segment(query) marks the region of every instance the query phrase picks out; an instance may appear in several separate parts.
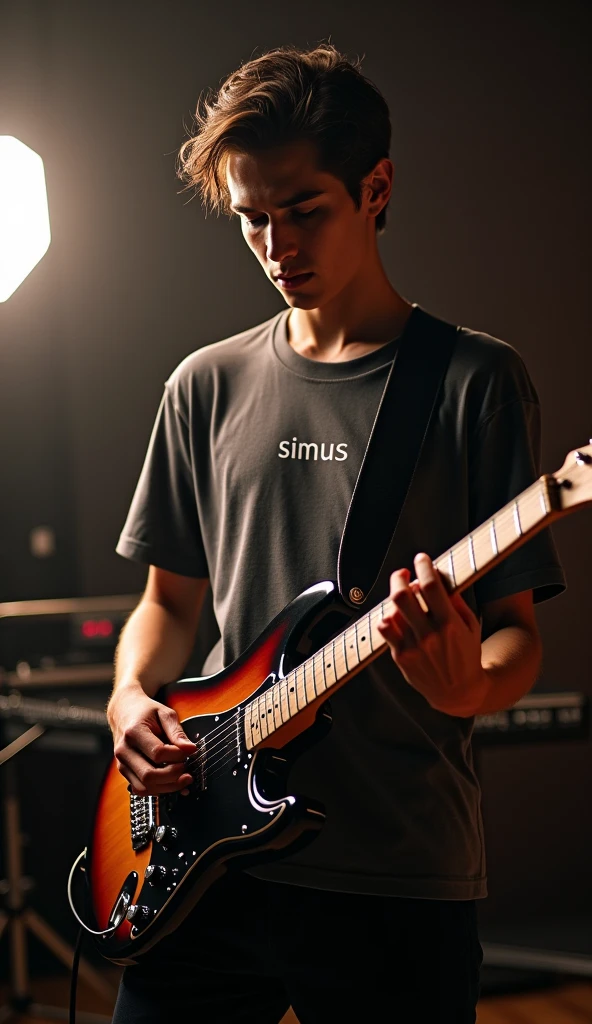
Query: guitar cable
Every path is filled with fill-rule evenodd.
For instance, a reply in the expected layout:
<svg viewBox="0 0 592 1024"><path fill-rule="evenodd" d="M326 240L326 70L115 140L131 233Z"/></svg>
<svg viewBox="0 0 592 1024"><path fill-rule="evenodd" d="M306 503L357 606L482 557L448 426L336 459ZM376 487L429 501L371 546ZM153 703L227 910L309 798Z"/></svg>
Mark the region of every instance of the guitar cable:
<svg viewBox="0 0 592 1024"><path fill-rule="evenodd" d="M80 872L85 872L85 868L80 863L86 858L87 850L86 846L76 859L73 864L68 877L67 890L68 900L73 914L80 925L73 958L70 988L69 1024L76 1024L76 1005L77 985L82 944L85 932L99 936L105 936L115 931L119 925L117 923L102 930L95 930L89 927L78 914L74 906L72 892L72 885L75 872L79 868Z"/></svg>
<svg viewBox="0 0 592 1024"><path fill-rule="evenodd" d="M73 958L70 988L69 1011L69 1024L76 1024L76 1002L79 965L84 934L84 928L79 927Z"/></svg>
<svg viewBox="0 0 592 1024"><path fill-rule="evenodd" d="M121 922L117 922L105 929L101 930L94 930L84 922L77 912L74 906L72 894L72 885L74 874L80 863L86 857L87 851L86 846L76 859L73 864L68 877L67 890L68 899L73 915L81 926L87 933L98 936L104 936L110 934L116 930ZM85 867L80 867L80 872L85 872Z"/></svg>

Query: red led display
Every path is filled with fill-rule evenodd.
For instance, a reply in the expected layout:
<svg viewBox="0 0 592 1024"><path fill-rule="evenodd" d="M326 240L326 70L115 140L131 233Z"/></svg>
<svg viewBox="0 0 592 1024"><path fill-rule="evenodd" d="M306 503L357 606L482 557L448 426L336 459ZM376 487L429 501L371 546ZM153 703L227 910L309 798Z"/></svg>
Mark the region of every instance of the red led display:
<svg viewBox="0 0 592 1024"><path fill-rule="evenodd" d="M86 639L99 638L105 638L111 636L114 631L113 623L107 619L96 620L92 619L87 619L81 625L81 630L82 634Z"/></svg>

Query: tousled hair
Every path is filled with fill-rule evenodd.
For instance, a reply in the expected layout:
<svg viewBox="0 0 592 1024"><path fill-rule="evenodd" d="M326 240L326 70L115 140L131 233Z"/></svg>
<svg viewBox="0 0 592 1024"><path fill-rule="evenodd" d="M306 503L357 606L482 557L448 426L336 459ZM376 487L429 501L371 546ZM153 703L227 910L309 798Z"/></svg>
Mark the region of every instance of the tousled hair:
<svg viewBox="0 0 592 1024"><path fill-rule="evenodd" d="M289 46L274 49L244 64L226 78L217 90L206 90L200 95L195 116L195 131L179 150L177 171L180 178L200 193L205 207L230 214L230 200L225 173L228 156L233 152L255 152L301 139L311 140L316 146L320 169L341 178L358 209L361 201L361 183L381 159L389 155L391 128L388 105L376 86L362 74L360 60L349 60L330 43L322 43L310 51ZM376 231L385 230L386 206L376 217Z"/></svg>

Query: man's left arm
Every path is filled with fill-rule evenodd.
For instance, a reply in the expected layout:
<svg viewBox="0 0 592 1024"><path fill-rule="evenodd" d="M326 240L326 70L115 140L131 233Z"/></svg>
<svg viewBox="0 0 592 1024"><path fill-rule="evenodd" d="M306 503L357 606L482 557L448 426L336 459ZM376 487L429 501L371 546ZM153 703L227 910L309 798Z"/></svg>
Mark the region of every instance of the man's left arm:
<svg viewBox="0 0 592 1024"><path fill-rule="evenodd" d="M449 595L442 578L427 555L419 554L414 561L417 579L411 582L408 570L397 571L391 575L391 611L377 627L390 648L392 657L407 681L424 696L432 707L452 716L466 717L501 710L511 706L532 688L540 669L542 649L534 612L532 591L525 591L483 604L481 624L460 594Z"/></svg>

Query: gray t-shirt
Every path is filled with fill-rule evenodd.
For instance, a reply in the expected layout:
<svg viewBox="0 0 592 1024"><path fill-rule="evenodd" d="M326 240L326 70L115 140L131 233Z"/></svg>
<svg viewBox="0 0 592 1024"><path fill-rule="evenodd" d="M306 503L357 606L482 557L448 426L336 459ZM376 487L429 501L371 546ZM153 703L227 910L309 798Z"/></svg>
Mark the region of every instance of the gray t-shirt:
<svg viewBox="0 0 592 1024"><path fill-rule="evenodd" d="M366 355L341 363L323 363L301 356L288 344L286 309L272 319L231 338L204 347L185 358L166 383L144 465L117 550L123 556L188 576L210 577L221 639L205 660L205 675L233 662L286 604L315 582L335 578L339 543L347 510L397 339ZM321 800L328 814L323 830L306 849L282 861L251 869L259 877L328 889L421 898L468 899L487 895L479 786L473 770L470 743L472 721L437 712L404 680L387 651L331 697L333 724L328 736L300 757L290 776L290 789ZM389 593L389 572L404 566L413 569L413 556L422 549L435 558L529 485L539 473L539 404L519 353L499 339L462 328L447 374L438 411L433 419L394 540L372 596L374 604ZM522 546L464 595L477 614L482 603L533 588L538 601L564 589L563 575L548 529ZM392 472L406 438L392 438Z"/></svg>

